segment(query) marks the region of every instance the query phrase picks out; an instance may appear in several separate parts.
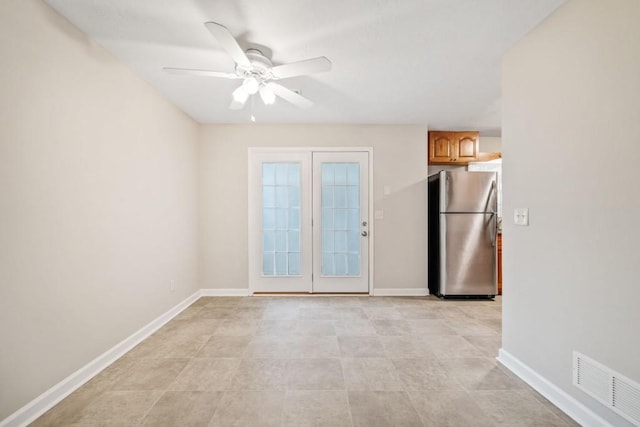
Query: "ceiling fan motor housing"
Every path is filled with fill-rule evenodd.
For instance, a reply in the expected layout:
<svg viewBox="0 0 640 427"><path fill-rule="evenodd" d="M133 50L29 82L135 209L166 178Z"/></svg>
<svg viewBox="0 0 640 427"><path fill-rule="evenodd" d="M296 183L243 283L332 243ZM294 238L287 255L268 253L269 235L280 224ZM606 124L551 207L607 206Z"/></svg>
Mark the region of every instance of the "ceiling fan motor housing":
<svg viewBox="0 0 640 427"><path fill-rule="evenodd" d="M243 66L239 64L236 65L236 72L240 77L245 78L254 77L259 83L263 83L268 80L273 79L273 76L271 72L272 62L257 49L251 48L244 51L251 64L249 67Z"/></svg>

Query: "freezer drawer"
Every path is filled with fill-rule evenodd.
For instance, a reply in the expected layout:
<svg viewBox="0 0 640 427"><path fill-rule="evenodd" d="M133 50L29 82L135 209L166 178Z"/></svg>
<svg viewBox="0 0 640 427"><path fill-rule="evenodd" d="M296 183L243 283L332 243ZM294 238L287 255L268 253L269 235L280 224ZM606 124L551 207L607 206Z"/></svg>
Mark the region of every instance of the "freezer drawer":
<svg viewBox="0 0 640 427"><path fill-rule="evenodd" d="M497 294L496 247L496 215L491 213L483 214L453 214L440 214L440 272L439 295L444 296L484 296Z"/></svg>

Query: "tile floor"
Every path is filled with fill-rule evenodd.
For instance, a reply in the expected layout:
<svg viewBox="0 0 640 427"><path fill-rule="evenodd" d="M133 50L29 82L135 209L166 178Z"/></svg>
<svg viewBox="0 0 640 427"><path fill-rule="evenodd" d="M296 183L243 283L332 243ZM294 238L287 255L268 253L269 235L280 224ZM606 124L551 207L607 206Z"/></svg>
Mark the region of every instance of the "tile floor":
<svg viewBox="0 0 640 427"><path fill-rule="evenodd" d="M353 296L255 296L232 298L202 298L111 366L38 419L33 426L392 426L564 426L577 424L495 361L501 340L501 301L442 301L432 297L408 298Z"/></svg>

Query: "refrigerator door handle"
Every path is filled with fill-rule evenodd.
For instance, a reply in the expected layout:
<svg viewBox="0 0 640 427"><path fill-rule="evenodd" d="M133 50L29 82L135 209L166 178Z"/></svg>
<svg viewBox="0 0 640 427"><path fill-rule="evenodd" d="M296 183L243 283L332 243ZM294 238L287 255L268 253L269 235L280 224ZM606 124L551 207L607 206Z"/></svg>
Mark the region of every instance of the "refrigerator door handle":
<svg viewBox="0 0 640 427"><path fill-rule="evenodd" d="M490 190L488 194L484 210L488 213L494 211L490 211L488 210L489 206L490 202L491 204L492 195L496 190L496 180L492 181Z"/></svg>
<svg viewBox="0 0 640 427"><path fill-rule="evenodd" d="M496 247L497 242L498 226L497 221L498 223L498 218L496 213L491 213L493 226L493 230L491 233L491 241L492 247Z"/></svg>

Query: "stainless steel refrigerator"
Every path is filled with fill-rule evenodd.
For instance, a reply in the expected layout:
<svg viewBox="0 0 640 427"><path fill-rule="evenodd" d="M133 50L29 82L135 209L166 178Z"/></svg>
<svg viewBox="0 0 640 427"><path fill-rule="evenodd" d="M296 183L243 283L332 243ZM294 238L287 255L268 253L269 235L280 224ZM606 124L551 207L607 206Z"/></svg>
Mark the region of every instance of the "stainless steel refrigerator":
<svg viewBox="0 0 640 427"><path fill-rule="evenodd" d="M428 178L428 271L429 287L430 293L443 297L476 297L493 298L497 292L496 244L497 236L497 177L495 172L442 171Z"/></svg>

